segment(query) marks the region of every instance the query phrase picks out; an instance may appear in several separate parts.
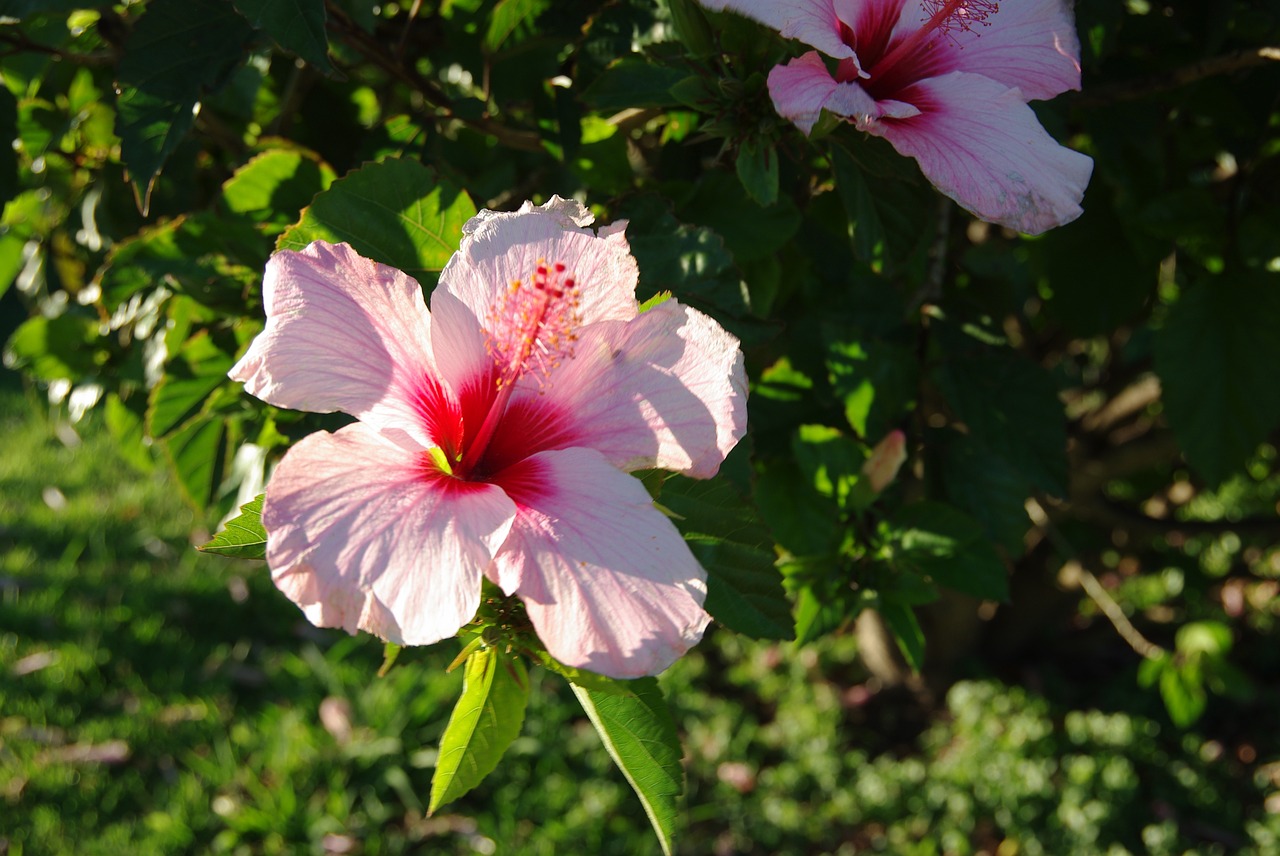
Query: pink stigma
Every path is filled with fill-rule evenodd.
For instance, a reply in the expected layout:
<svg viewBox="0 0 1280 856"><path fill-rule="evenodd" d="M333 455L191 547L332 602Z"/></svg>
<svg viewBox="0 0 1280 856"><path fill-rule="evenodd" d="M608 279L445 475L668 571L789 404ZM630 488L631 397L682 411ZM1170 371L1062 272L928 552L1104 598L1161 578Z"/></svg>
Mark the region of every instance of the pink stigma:
<svg viewBox="0 0 1280 856"><path fill-rule="evenodd" d="M953 37L955 32L972 32L975 25L990 26L988 18L998 12L999 3L992 0L921 0L924 11L930 15L918 28L895 45L876 65L880 75L901 59L908 56L936 33Z"/></svg>
<svg viewBox="0 0 1280 856"><path fill-rule="evenodd" d="M540 260L529 280L514 280L495 303L486 334L486 348L499 367L499 386L507 386L525 375L533 375L541 386L551 371L564 359L572 357L577 328L580 324L578 288L572 275L567 275L565 265L558 262L550 265L544 260Z"/></svg>
<svg viewBox="0 0 1280 856"><path fill-rule="evenodd" d="M947 34L957 30L970 33L975 25L989 26L988 17L998 12L999 3L988 0L921 0L925 10L930 16L924 28L936 29L941 33Z"/></svg>
<svg viewBox="0 0 1280 856"><path fill-rule="evenodd" d="M540 259L529 280L513 280L495 302L486 329L486 349L498 367L497 392L483 421L474 435L464 438L465 448L458 463L457 473L465 478L479 464L510 401L517 381L532 374L540 388L545 387L549 374L563 359L572 357L581 319L579 309L579 292L574 278L562 263L549 264Z"/></svg>

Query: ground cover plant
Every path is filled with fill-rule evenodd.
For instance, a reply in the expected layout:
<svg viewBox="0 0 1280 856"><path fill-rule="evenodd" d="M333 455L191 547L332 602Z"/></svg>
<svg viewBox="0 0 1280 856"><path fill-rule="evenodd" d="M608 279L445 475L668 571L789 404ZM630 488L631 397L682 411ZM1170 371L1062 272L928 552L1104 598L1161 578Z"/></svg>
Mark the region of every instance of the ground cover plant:
<svg viewBox="0 0 1280 856"><path fill-rule="evenodd" d="M87 8L73 0L0 3L0 123L15 145L0 157L0 285L6 344L3 637L4 845L11 852L205 852L556 852L573 845L608 852L1267 852L1277 832L1276 665L1280 266L1276 205L1280 13L1274 3L944 2L428 2L155 0Z"/></svg>

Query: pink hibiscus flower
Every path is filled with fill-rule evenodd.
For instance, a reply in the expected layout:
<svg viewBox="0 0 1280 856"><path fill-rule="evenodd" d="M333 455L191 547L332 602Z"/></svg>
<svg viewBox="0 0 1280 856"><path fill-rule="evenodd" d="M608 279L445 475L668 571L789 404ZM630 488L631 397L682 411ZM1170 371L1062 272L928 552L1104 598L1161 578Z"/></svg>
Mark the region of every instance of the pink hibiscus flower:
<svg viewBox="0 0 1280 856"><path fill-rule="evenodd" d="M301 252L279 251L268 263L263 287L268 324L230 374L256 396L276 406L319 412L344 411L359 420L333 433L311 434L288 451L269 481L262 516L274 582L318 626L363 630L399 644L429 644L455 634L478 610L483 575L520 600L546 649L562 663L622 678L659 672L699 640L710 617L704 612L705 575L671 521L655 508L642 484L625 471L654 467L710 478L745 431L746 382L739 342L708 317L671 299L641 314L634 296L638 272L620 223L592 233L592 216L577 202L557 199L513 213L483 212L465 225L462 244L441 275L428 312L418 283L401 272L361 257L348 246L315 242Z"/></svg>
<svg viewBox="0 0 1280 856"><path fill-rule="evenodd" d="M808 134L824 109L854 121L859 129L887 139L900 153L915 158L924 174L939 190L982 219L1034 234L1075 219L1093 167L1090 158L1057 144L1042 127L1027 103L1080 87L1079 45L1067 0L1009 0L1003 3L959 0L701 0L710 9L735 11L778 29L784 37L799 39L838 61L834 76L816 50L774 68L767 81L777 111Z"/></svg>

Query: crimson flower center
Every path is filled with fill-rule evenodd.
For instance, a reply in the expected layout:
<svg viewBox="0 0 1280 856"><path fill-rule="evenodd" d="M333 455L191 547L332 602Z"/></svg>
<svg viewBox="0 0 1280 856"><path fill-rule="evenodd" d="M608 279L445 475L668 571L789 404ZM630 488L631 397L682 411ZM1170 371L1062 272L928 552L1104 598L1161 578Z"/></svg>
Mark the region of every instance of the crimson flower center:
<svg viewBox="0 0 1280 856"><path fill-rule="evenodd" d="M495 301L490 310L485 333L486 350L493 361L496 393L477 432L467 439L460 463L461 475L470 472L482 458L504 414L519 381L531 378L541 390L546 387L551 371L573 355L578 328L581 324L579 292L574 278L563 263L540 260L528 279L514 279Z"/></svg>
<svg viewBox="0 0 1280 856"><path fill-rule="evenodd" d="M918 28L895 42L890 41L892 24L885 24L881 32L860 35L842 21L841 32L843 40L857 51L867 79L863 84L870 94L877 99L887 98L904 86L929 75L932 63L920 55L922 49L928 47L937 36L949 36L954 42L956 33L972 33L975 27L990 26L989 18L998 12L999 3L992 0L923 0L924 11L929 15ZM841 62L836 78L843 82L853 81L861 77L853 60L846 59Z"/></svg>

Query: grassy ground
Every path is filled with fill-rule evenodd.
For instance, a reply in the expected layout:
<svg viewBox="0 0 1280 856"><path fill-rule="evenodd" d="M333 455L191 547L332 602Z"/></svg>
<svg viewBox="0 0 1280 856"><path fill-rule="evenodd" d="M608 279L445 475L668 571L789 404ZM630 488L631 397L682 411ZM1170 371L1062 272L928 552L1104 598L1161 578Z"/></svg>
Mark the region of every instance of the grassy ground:
<svg viewBox="0 0 1280 856"><path fill-rule="evenodd" d="M195 521L160 470L142 473L124 461L93 418L69 432L9 388L0 398L0 854L355 853L656 853L643 812L563 685L538 671L526 729L492 778L441 816L423 815L436 746L461 680L442 671L457 646L407 653L385 679L374 677L382 652L375 640L313 629L272 586L263 565L201 556L190 547ZM1157 701L1135 689L1130 664L1112 682L1125 703L1106 711L1082 709L988 679L956 683L934 709L921 711L917 700L867 692L849 636L798 652L717 634L663 677L684 732L689 778L683 853L1091 853L1276 852L1280 822L1263 804L1275 790L1279 756L1240 759L1224 741L1176 731L1163 719Z"/></svg>

